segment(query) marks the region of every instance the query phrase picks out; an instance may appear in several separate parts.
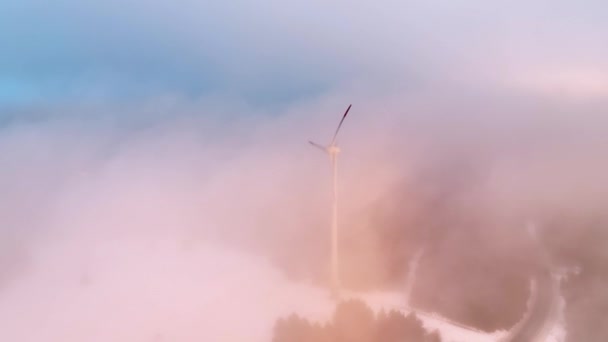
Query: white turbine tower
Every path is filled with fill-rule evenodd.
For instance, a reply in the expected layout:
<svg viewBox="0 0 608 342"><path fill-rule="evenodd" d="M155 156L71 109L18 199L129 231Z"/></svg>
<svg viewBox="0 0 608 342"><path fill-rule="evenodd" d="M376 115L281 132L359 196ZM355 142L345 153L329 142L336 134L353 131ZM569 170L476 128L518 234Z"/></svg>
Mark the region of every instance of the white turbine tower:
<svg viewBox="0 0 608 342"><path fill-rule="evenodd" d="M330 158L332 169L332 185L333 189L332 202L332 214L331 237L331 282L332 292L334 296L338 297L340 292L339 260L338 257L338 220L337 216L338 212L337 203L337 158L340 151L339 147L336 144L337 135L352 105L349 105L342 117L332 139L330 144L326 146L321 145L311 141L308 142L314 146L327 153Z"/></svg>

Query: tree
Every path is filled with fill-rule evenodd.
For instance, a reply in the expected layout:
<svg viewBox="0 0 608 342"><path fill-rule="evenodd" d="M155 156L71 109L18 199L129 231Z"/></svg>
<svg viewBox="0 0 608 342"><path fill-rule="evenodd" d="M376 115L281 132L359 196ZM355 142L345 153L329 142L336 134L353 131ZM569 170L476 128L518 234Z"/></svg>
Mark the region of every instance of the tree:
<svg viewBox="0 0 608 342"><path fill-rule="evenodd" d="M312 323L294 313L287 318L279 318L275 325L273 342L441 342L440 336L436 331L430 334L426 332L420 320L413 312L406 316L401 312L394 310L387 313L383 310L376 316L371 309L363 301L354 299L341 302L337 305L331 321L325 324Z"/></svg>
<svg viewBox="0 0 608 342"><path fill-rule="evenodd" d="M379 318L376 324L377 337L375 338L379 341L391 342L412 341L422 341L426 333L422 325L422 322L417 318L415 314L411 313L406 317L402 313L395 310L393 310L383 319Z"/></svg>
<svg viewBox="0 0 608 342"><path fill-rule="evenodd" d="M275 323L273 342L314 342L313 337L314 334L311 323L296 314L292 314L286 319L280 319Z"/></svg>
<svg viewBox="0 0 608 342"><path fill-rule="evenodd" d="M334 339L337 342L370 342L374 335L375 319L373 311L362 301L353 299L338 304L333 317Z"/></svg>
<svg viewBox="0 0 608 342"><path fill-rule="evenodd" d="M441 337L437 330L427 334L426 335L424 339L425 342L441 342Z"/></svg>

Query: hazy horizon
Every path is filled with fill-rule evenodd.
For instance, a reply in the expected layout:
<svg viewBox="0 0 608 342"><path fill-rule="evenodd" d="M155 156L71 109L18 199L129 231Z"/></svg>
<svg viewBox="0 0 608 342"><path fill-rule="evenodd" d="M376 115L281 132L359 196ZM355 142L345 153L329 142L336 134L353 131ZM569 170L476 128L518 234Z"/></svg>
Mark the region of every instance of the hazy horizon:
<svg viewBox="0 0 608 342"><path fill-rule="evenodd" d="M604 42L608 26L602 15L608 8L603 2L529 1L384 1L232 2L179 0L171 3L141 0L76 2L27 0L0 4L0 207L0 339L27 341L147 341L166 329L166 339L212 339L231 330L239 333L227 339L238 342L254 333L262 340L275 315L286 310L305 310L306 299L319 294L327 273L330 174L327 158L310 147L306 141L328 142L347 104L354 104L340 134L339 194L345 280L352 289L398 289L409 259L422 246L429 246L428 258L421 262L420 285L412 294L419 303L451 316L470 318L489 307L464 307L477 299L513 305L502 309L508 317L483 322L492 328L511 322L526 302L521 283L538 262L525 231L528 222L538 222L546 247L562 265L583 267L582 284L565 290L571 335L601 341L606 331L592 313L599 309L582 292L605 304L601 267L608 261L601 250L607 239L608 160L608 46ZM485 259L504 266L502 275L482 277ZM83 329L72 329L76 319Z"/></svg>

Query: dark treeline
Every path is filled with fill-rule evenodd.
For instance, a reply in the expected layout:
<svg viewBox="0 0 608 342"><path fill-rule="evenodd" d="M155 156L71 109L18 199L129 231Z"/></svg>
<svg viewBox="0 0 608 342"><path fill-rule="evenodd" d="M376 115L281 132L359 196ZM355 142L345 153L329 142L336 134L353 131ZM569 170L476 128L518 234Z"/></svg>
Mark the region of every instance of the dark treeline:
<svg viewBox="0 0 608 342"><path fill-rule="evenodd" d="M544 266L540 253L548 253L553 267L577 267L581 271L562 283L561 293L566 301L565 314L568 341L602 342L607 340L608 294L604 287L608 280L608 252L608 212L604 205L590 206L522 206L516 209L504 208L492 202L492 197L486 198L481 188L487 175L482 172L490 167L458 158L424 167L406 182L395 186L361 215L362 219L372 215L371 224L358 231L349 226L342 230L341 243L343 282L346 287L361 291L373 289L404 291L411 259L423 247L424 253L418 266L410 304L422 310L437 312L448 318L489 332L510 329L524 314L529 294L529 281ZM528 223L532 220L538 225L537 241L533 241L527 231ZM323 268L328 256L320 253L318 270ZM371 253L373 262L366 259Z"/></svg>
<svg viewBox="0 0 608 342"><path fill-rule="evenodd" d="M377 206L377 224L373 228L385 248L406 253L391 253L385 263L391 272L387 272L386 283L400 283L407 272L409 259L423 245L426 251L419 265L416 283L413 290L411 304L421 309L439 312L445 317L488 331L511 328L525 312L530 277L544 267L541 254L547 253L552 268L575 267L580 271L577 275L571 275L562 283L561 292L566 302L565 312L567 341L601 342L607 340L608 294L603 284L608 283L608 254L606 248L608 241L608 212L603 205L555 208L530 208L503 216L501 211L474 199L475 177L484 178L455 165L446 165L443 172L428 172L413 185L398 188ZM526 229L527 220L532 218L537 222L537 241L532 241ZM414 206L413 201L417 207L414 214L404 209Z"/></svg>
<svg viewBox="0 0 608 342"><path fill-rule="evenodd" d="M599 215L591 215L587 213L582 213L578 215L564 215L552 222L553 230L544 237L548 244L554 258L564 265L575 265L578 269L578 274L570 277L562 286L562 293L566 301L566 317L567 341L603 342L608 340L608 292L605 287L608 282L608 255L606 247L608 243L608 217L606 212ZM570 229L574 226L578 229Z"/></svg>
<svg viewBox="0 0 608 342"><path fill-rule="evenodd" d="M524 228L525 221L515 219L498 222L493 212L484 207L483 200L475 193L476 185L485 175L479 170L485 168L457 158L453 160L434 163L423 169L405 184L396 184L394 188L370 208L373 223L363 235L374 237L380 268L386 271L379 276L362 278L373 283L364 283L345 276L345 283L362 290L378 287L389 287L397 291L403 290L413 255L423 247L424 253L418 266L410 304L423 310L439 312L446 317L490 332L501 329L508 329L516 323L526 309L529 287L529 277L538 266L534 248L530 243ZM365 262L359 262L355 265L343 267L364 271ZM370 246L356 247L350 252L356 255ZM351 246L343 242L343 254L349 253ZM345 263L357 259L344 257ZM503 237L500 232L508 231Z"/></svg>
<svg viewBox="0 0 608 342"><path fill-rule="evenodd" d="M349 300L338 303L332 319L324 324L314 323L294 313L287 317L278 319L275 325L273 342L441 342L440 336L437 331L429 333L424 329L420 320L412 313L406 316L395 310L387 312L382 311L377 315L363 302L359 300Z"/></svg>

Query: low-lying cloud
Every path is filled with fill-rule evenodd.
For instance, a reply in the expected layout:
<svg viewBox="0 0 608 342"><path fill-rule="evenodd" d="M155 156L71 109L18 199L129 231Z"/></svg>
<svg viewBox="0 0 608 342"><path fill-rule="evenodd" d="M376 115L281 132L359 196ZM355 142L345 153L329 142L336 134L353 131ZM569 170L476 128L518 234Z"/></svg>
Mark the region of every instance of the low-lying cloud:
<svg viewBox="0 0 608 342"><path fill-rule="evenodd" d="M18 116L2 129L2 235L10 238L2 263L2 314L5 338L34 341L43 335L52 340L146 340L158 334L177 339L215 338L232 330L235 340L258 335L261 341L274 316L295 308L326 282L328 243L329 164L325 156L306 144L309 138L323 143L330 136L348 97L342 94L295 106L277 114L243 107L219 106L213 101L197 103L174 101L90 110L113 112L111 116L90 118L79 115L79 109L66 108L63 115ZM603 176L608 166L601 158L607 147L602 138L604 118L593 107L527 100L496 107L491 100L449 96L433 104L436 94L405 94L398 96L370 97L351 95L358 99L339 139L344 151L340 163L341 220L345 279L355 288L401 288L399 275L405 275L407 258L427 243L441 245L442 252L427 260L442 260L444 254L466 263L490 252L502 262L511 258L514 265L534 264L521 259L526 245L525 223L531 220L547 220L564 213L594 215L602 212L608 185ZM457 232L462 229L464 239L481 224L476 241L487 246L459 260L466 243ZM431 263L436 272L453 281L469 276ZM387 227L397 227L395 241L404 239L407 243L387 248ZM450 300L457 306L466 305L456 291ZM445 206L428 207L435 195ZM418 288L413 295L425 299L425 290ZM249 117L239 116L242 111L252 111ZM249 316L259 321L245 324ZM453 213L446 216L445 204ZM496 103L508 103L497 96Z"/></svg>
<svg viewBox="0 0 608 342"><path fill-rule="evenodd" d="M353 102L353 109L340 134L340 212L345 282L356 289L401 289L409 258L424 246L426 251L420 265L420 285L413 292L419 303L456 318L493 317L491 307L475 300L517 303L503 310L511 316L484 321L485 327L503 327L515 319L525 300L525 278L539 264L524 227L537 221L547 247L559 264L582 266L584 276L565 290L570 335L589 342L606 335L591 327L602 308L580 298L590 288L601 303L605 295L598 287L606 260L599 247L605 239L605 205L608 194L607 87L605 3L444 1L283 3L271 0L252 3L125 1L87 2L61 1L43 11L39 1L0 4L0 39L5 43L0 64L0 339L25 341L142 340L214 340L231 331L230 340L263 339L278 312L300 308L327 280L330 167L326 156L308 146L307 139L327 143L345 106ZM482 276L485 258L501 265L504 278ZM435 292L447 294L438 300L431 298Z"/></svg>

